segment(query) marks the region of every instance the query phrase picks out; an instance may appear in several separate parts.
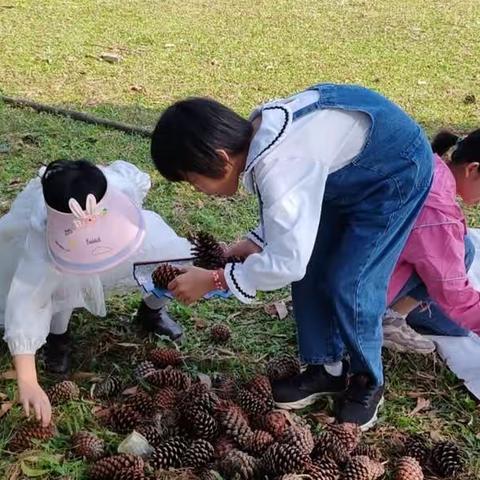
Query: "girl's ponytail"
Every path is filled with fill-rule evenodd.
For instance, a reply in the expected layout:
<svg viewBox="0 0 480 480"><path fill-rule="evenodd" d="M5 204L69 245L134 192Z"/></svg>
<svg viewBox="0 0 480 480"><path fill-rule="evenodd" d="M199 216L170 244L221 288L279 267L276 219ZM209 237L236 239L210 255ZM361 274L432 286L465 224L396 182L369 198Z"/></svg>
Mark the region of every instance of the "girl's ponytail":
<svg viewBox="0 0 480 480"><path fill-rule="evenodd" d="M441 156L448 152L449 149L456 145L460 137L456 135L452 132L448 130L442 130L435 136L431 144L433 152Z"/></svg>

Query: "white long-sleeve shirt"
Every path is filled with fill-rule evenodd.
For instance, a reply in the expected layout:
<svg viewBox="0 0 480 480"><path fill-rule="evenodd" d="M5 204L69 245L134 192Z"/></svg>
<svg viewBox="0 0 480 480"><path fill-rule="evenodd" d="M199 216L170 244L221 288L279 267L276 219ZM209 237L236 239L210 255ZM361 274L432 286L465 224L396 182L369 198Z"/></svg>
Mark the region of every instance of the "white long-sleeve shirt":
<svg viewBox="0 0 480 480"><path fill-rule="evenodd" d="M326 181L329 174L347 165L361 152L372 122L366 113L333 109L318 110L292 122L292 112L318 100L318 91L306 91L288 99L272 102L261 107L252 114L252 119L261 115L261 123L252 141L247 158L244 180L247 191L258 194L262 219L259 226L247 236L264 250L260 253L249 256L243 264L228 264L225 269L225 279L230 289L238 299L245 303L251 303L255 298L257 290L270 291L284 287L303 278L312 253L319 226Z"/></svg>
<svg viewBox="0 0 480 480"><path fill-rule="evenodd" d="M78 308L85 308L93 314L101 316L105 315L105 292L125 292L136 288L132 273L133 262L146 261L190 257L190 244L186 239L178 237L160 216L150 211L142 210L146 227L146 236L141 248L130 258L117 267L101 274L79 275L61 273L54 268L47 250L46 233L46 210L40 179L36 178L21 192L6 215L0 219L0 326L4 323L6 340L12 354L33 354L45 341L50 329L52 316ZM150 188L150 176L131 164L123 161L118 161L102 169L109 183L124 193L140 208Z"/></svg>

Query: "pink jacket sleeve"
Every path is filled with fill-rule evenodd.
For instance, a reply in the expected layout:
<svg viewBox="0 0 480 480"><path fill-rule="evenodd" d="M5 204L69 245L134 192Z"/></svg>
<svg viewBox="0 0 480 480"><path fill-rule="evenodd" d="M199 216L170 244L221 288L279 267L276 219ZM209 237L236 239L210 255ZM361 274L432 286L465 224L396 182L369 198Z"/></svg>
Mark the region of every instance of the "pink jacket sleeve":
<svg viewBox="0 0 480 480"><path fill-rule="evenodd" d="M413 248L409 247L403 253L405 260L412 264L415 270L427 287L429 295L451 319L461 326L480 334L480 292L476 291L468 280L465 264L465 249L464 242L465 228L463 223L457 221L445 222L445 216L438 223L433 221L414 229L411 234L414 238L409 243Z"/></svg>

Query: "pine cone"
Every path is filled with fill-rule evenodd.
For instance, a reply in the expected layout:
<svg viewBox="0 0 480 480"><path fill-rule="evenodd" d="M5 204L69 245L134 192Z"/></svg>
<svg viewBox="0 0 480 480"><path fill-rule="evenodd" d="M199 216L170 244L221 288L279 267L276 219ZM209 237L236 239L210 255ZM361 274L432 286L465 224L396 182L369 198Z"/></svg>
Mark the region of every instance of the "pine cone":
<svg viewBox="0 0 480 480"><path fill-rule="evenodd" d="M188 240L193 244L192 253L196 258L194 262L195 266L211 270L222 268L225 266L226 262L224 255L223 248L211 234L204 232L197 232L199 233L189 235Z"/></svg>
<svg viewBox="0 0 480 480"><path fill-rule="evenodd" d="M258 460L244 452L239 450L233 449L224 457L220 463L220 469L224 476L229 479L248 480L253 480L258 476L260 468Z"/></svg>
<svg viewBox="0 0 480 480"><path fill-rule="evenodd" d="M144 463L141 457L136 456L129 454L120 454L98 460L90 469L89 479L94 480L134 480L135 471L139 471L143 472Z"/></svg>
<svg viewBox="0 0 480 480"><path fill-rule="evenodd" d="M223 324L215 324L210 330L210 336L212 340L216 343L226 343L231 337L231 331L229 327Z"/></svg>
<svg viewBox="0 0 480 480"><path fill-rule="evenodd" d="M13 435L8 445L9 450L16 452L19 452L33 447L36 440L41 441L46 441L52 438L56 435L56 429L51 423L48 427L43 427L39 424L33 421L20 427Z"/></svg>
<svg viewBox="0 0 480 480"><path fill-rule="evenodd" d="M155 404L151 396L145 392L139 390L139 392L127 398L124 405L132 408L143 416L147 416L152 414L155 408Z"/></svg>
<svg viewBox="0 0 480 480"><path fill-rule="evenodd" d="M296 448L307 455L311 454L315 445L314 439L312 434L310 428L306 427L302 428L295 425L293 425L286 428L284 433L281 439L281 443L287 444Z"/></svg>
<svg viewBox="0 0 480 480"><path fill-rule="evenodd" d="M214 448L212 444L205 440L200 439L192 442L186 451L182 459L183 466L193 468L198 468L206 466L207 464L211 462L214 456Z"/></svg>
<svg viewBox="0 0 480 480"><path fill-rule="evenodd" d="M377 461L381 460L382 456L382 454L380 450L376 447L372 445L364 444L360 444L355 448L351 454L353 457L356 456L366 456L372 459Z"/></svg>
<svg viewBox="0 0 480 480"><path fill-rule="evenodd" d="M103 457L105 452L104 450L105 446L104 441L99 438L93 433L85 431L80 431L72 436L72 449L75 455L79 457L84 458L88 461L96 461Z"/></svg>
<svg viewBox="0 0 480 480"><path fill-rule="evenodd" d="M264 417L260 419L259 426L262 429L268 432L273 436L275 440L279 441L283 435L285 430L287 426L287 418L284 412L276 410L278 411L272 411L267 413Z"/></svg>
<svg viewBox="0 0 480 480"><path fill-rule="evenodd" d="M243 389L239 391L237 398L238 403L243 410L249 415L256 417L264 415L272 409L268 406L267 406L264 400L260 397L256 395L248 390Z"/></svg>
<svg viewBox="0 0 480 480"><path fill-rule="evenodd" d="M138 381L140 381L144 379L150 375L150 374L155 373L156 369L153 363L149 361L145 361L138 364L134 371L134 378Z"/></svg>
<svg viewBox="0 0 480 480"><path fill-rule="evenodd" d="M137 427L140 423L142 419L142 415L135 409L128 405L117 405L112 408L107 418L107 423L110 428L115 432L124 434L129 433Z"/></svg>
<svg viewBox="0 0 480 480"><path fill-rule="evenodd" d="M151 350L149 354L149 360L158 368L164 368L168 366L177 366L181 364L183 360L183 356L177 349L171 348L156 348Z"/></svg>
<svg viewBox="0 0 480 480"><path fill-rule="evenodd" d="M302 471L310 461L309 456L294 447L286 444L281 444L275 443L269 447L261 459L266 472L272 475L280 475Z"/></svg>
<svg viewBox="0 0 480 480"><path fill-rule="evenodd" d="M149 460L150 465L155 469L180 468L182 461L182 453L187 450L188 445L182 438L176 437L165 442L158 446L152 454Z"/></svg>
<svg viewBox="0 0 480 480"><path fill-rule="evenodd" d="M238 386L236 381L234 377L226 374L220 374L213 378L212 383L212 389L215 394L221 399L226 400L231 400L236 398L238 390Z"/></svg>
<svg viewBox="0 0 480 480"><path fill-rule="evenodd" d="M357 456L352 459L347 465L344 471L343 478L345 480L375 480L380 477L384 474L384 469L383 465L370 459L370 458L363 456Z"/></svg>
<svg viewBox="0 0 480 480"><path fill-rule="evenodd" d="M163 438L176 437L180 436L183 432L181 426L181 417L179 413L175 408L171 410L163 410L156 413L150 421L150 424L154 426L158 429L161 434Z"/></svg>
<svg viewBox="0 0 480 480"><path fill-rule="evenodd" d="M358 444L360 439L361 431L358 425L350 423L345 423L341 424L326 425L325 432L318 438L312 453L312 459L321 458L326 454L330 456L338 463L341 464L345 463L350 459L350 454L354 451Z"/></svg>
<svg viewBox="0 0 480 480"><path fill-rule="evenodd" d="M190 387L191 381L190 377L182 371L175 369L169 366L162 370L158 370L153 374L147 377L146 382L155 387L160 388L171 387L177 390L186 390Z"/></svg>
<svg viewBox="0 0 480 480"><path fill-rule="evenodd" d="M197 382L193 384L183 395L178 409L183 412L187 412L193 408L198 408L207 412L212 413L220 402L216 394L205 384Z"/></svg>
<svg viewBox="0 0 480 480"><path fill-rule="evenodd" d="M145 438L151 447L155 448L158 447L165 439L164 432L160 431L156 426L149 424L145 424L147 425L142 425L138 426L135 430Z"/></svg>
<svg viewBox="0 0 480 480"><path fill-rule="evenodd" d="M47 395L49 398L52 405L57 405L73 400L78 399L80 395L80 390L77 384L71 381L63 381L52 386L47 392Z"/></svg>
<svg viewBox="0 0 480 480"><path fill-rule="evenodd" d="M399 459L395 467L394 480L423 480L424 478L423 472L421 467L418 461L411 457L406 456Z"/></svg>
<svg viewBox="0 0 480 480"><path fill-rule="evenodd" d="M177 402L177 398L178 394L177 391L170 387L166 387L157 391L154 395L152 400L155 408L159 410L171 410L176 406Z"/></svg>
<svg viewBox="0 0 480 480"><path fill-rule="evenodd" d="M227 436L231 437L236 442L241 446L246 445L253 433L244 414L238 406L228 405L224 407L219 407L217 418L220 424L223 428Z"/></svg>
<svg viewBox="0 0 480 480"><path fill-rule="evenodd" d="M257 456L263 454L270 445L274 443L274 439L271 434L265 431L261 430L255 430L252 435L248 440L246 445L246 449L253 454Z"/></svg>
<svg viewBox="0 0 480 480"><path fill-rule="evenodd" d="M464 460L458 446L452 442L440 442L433 446L432 455L432 464L436 473L442 476L447 477L458 475L460 473L464 470Z"/></svg>
<svg viewBox="0 0 480 480"><path fill-rule="evenodd" d="M169 283L177 277L181 272L181 270L167 263L162 263L156 268L152 274L152 280L155 287L159 289L164 290L168 288Z"/></svg>
<svg viewBox="0 0 480 480"><path fill-rule="evenodd" d="M234 441L227 437L219 437L214 444L215 453L214 454L215 458L220 460L224 458L230 451L236 448L236 445Z"/></svg>
<svg viewBox="0 0 480 480"><path fill-rule="evenodd" d="M415 459L419 462L421 466L425 466L429 462L431 451L429 447L426 439L421 436L417 435L409 438L406 440L404 448L404 455Z"/></svg>
<svg viewBox="0 0 480 480"><path fill-rule="evenodd" d="M113 397L117 395L121 392L122 388L122 383L119 377L111 376L98 383L93 385L92 390L92 396L95 398L100 398L104 399Z"/></svg>
<svg viewBox="0 0 480 480"><path fill-rule="evenodd" d="M338 466L334 460L327 456L326 456L321 459L312 463L305 468L305 473L311 475L313 479L317 480L337 480L340 476L340 470Z"/></svg>
<svg viewBox="0 0 480 480"><path fill-rule="evenodd" d="M267 376L261 375L256 375L247 385L247 389L251 392L256 395L264 401L267 406L271 411L274 407L274 403L271 384Z"/></svg>
<svg viewBox="0 0 480 480"><path fill-rule="evenodd" d="M218 428L217 422L213 416L199 407L194 407L189 410L184 412L184 427L189 432L192 437L206 439L206 440L214 438L217 434Z"/></svg>
<svg viewBox="0 0 480 480"><path fill-rule="evenodd" d="M144 480L145 478L145 474L143 468L128 467L130 468L123 469L117 472L118 473L114 476L113 480Z"/></svg>
<svg viewBox="0 0 480 480"><path fill-rule="evenodd" d="M300 373L300 362L297 358L290 355L282 355L269 360L266 366L266 373L270 381L280 380L286 378L294 376Z"/></svg>

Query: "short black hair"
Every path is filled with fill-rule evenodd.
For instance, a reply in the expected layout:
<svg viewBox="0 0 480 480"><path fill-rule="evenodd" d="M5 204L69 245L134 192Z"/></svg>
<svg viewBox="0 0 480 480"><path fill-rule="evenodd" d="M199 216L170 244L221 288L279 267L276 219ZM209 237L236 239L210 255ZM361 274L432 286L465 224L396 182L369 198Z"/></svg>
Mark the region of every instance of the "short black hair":
<svg viewBox="0 0 480 480"><path fill-rule="evenodd" d="M451 163L457 165L476 162L480 162L480 129L476 129L463 138L448 130L442 130L435 136L432 142L432 150L436 153L441 156L448 152L452 147L456 146L455 150L452 153L450 159Z"/></svg>
<svg viewBox="0 0 480 480"><path fill-rule="evenodd" d="M190 172L200 174L212 178L220 178L224 175L225 164L223 159L217 154L217 150L223 149L232 154L238 154L248 150L253 131L252 123L245 119L227 107L211 99L205 98L189 98L175 103L165 110L161 116L152 134L151 155L154 163L159 172L170 181L184 181L186 173Z"/></svg>
<svg viewBox="0 0 480 480"><path fill-rule="evenodd" d="M48 165L41 179L43 194L46 204L55 210L66 213L70 213L69 201L72 197L80 204L83 209L86 209L86 199L89 194L93 194L98 202L103 198L107 189L107 181L105 176L101 170L92 163L86 160L77 160L73 161L63 160L57 160Z"/></svg>

